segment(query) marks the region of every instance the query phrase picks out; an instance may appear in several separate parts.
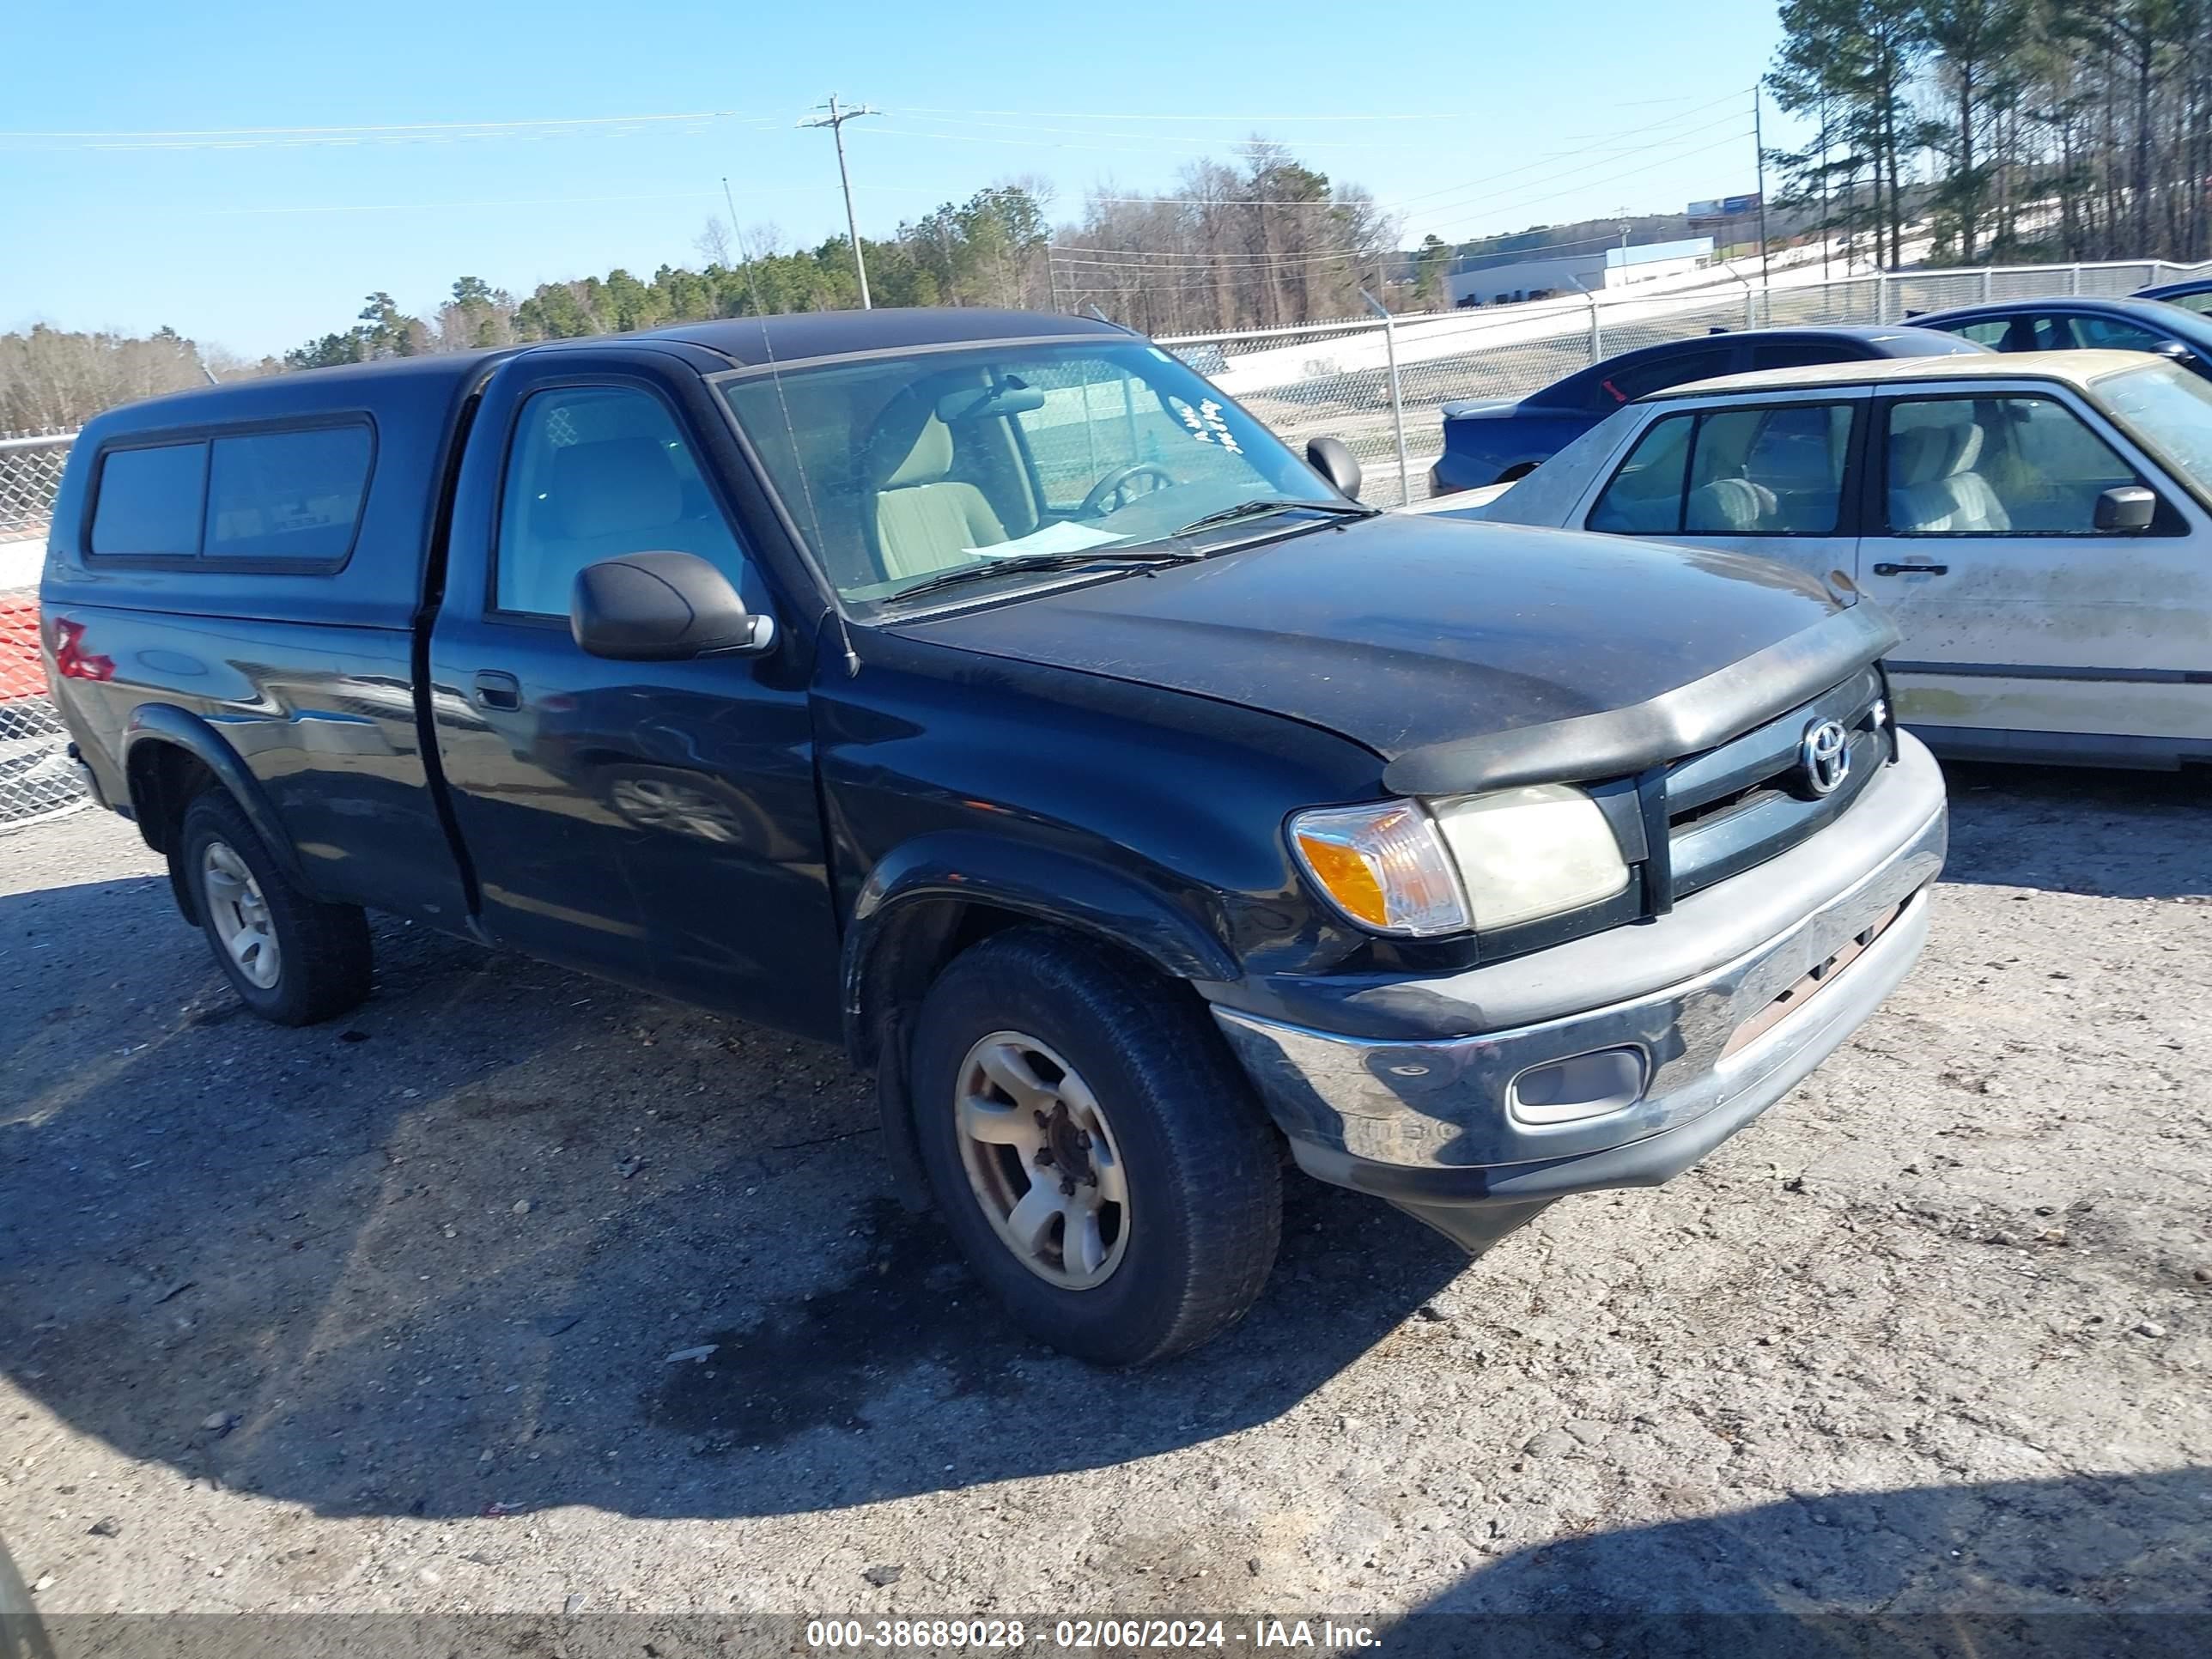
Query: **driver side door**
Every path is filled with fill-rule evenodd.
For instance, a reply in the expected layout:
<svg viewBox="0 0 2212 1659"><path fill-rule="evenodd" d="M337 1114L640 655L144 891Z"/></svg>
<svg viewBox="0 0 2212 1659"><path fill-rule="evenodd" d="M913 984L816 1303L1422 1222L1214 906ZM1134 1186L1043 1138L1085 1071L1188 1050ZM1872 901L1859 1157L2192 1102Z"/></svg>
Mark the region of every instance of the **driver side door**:
<svg viewBox="0 0 2212 1659"><path fill-rule="evenodd" d="M807 656L715 473L702 408L690 404L683 380L639 356L606 352L519 359L494 375L476 422L455 508L446 594L429 641L440 761L453 810L476 876L482 926L495 940L522 951L787 1029L825 1033L835 1029L836 938L814 787ZM751 611L775 619L781 637L768 654L659 662L611 660L583 652L572 635L568 611L577 573L600 560L658 550L692 553L721 570Z"/></svg>

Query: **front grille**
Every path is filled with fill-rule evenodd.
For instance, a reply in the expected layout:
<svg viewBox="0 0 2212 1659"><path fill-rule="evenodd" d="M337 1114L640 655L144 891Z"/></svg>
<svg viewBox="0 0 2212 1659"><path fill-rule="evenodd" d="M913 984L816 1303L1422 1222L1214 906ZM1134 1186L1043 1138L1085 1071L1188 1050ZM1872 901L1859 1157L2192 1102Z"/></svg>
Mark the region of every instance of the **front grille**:
<svg viewBox="0 0 2212 1659"><path fill-rule="evenodd" d="M1843 812L1893 753L1893 736L1881 719L1882 684L1879 672L1869 666L1814 699L1718 747L1668 767L1662 785L1667 830L1669 899L1678 899L1771 859L1814 834ZM1814 722L1832 718L1844 726L1847 735L1848 769L1841 786L1827 796L1814 795L1806 784L1800 751L1807 730Z"/></svg>

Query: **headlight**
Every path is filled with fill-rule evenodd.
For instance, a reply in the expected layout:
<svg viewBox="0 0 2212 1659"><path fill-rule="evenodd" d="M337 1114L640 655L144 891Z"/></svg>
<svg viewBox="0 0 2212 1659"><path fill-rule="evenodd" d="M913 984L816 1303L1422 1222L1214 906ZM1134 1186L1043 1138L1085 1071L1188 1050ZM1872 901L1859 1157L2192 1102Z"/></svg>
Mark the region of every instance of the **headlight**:
<svg viewBox="0 0 2212 1659"><path fill-rule="evenodd" d="M1565 785L1540 785L1427 803L1401 800L1310 810L1291 819L1288 837L1301 865L1317 886L1346 917L1377 933L1416 938L1505 927L1595 904L1625 890L1630 873L1605 815L1588 794Z"/></svg>
<svg viewBox="0 0 2212 1659"><path fill-rule="evenodd" d="M1584 792L1565 785L1538 785L1432 803L1431 810L1459 873L1477 928L1494 929L1584 908L1624 890L1630 875L1612 830L1597 804Z"/></svg>
<svg viewBox="0 0 2212 1659"><path fill-rule="evenodd" d="M1465 931L1471 924L1460 884L1436 825L1419 802L1395 800L1360 805L1317 809L1295 815L1289 825L1291 844L1310 877L1346 916L1376 932L1419 937Z"/></svg>

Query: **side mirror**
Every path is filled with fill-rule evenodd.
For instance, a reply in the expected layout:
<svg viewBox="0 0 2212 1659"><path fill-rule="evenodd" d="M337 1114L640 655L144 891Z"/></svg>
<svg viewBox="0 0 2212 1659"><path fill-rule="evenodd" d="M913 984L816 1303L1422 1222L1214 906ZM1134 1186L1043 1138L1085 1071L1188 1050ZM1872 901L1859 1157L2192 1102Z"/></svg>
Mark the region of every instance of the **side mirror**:
<svg viewBox="0 0 2212 1659"><path fill-rule="evenodd" d="M2151 349L2150 354L2179 365L2188 365L2197 361L2197 355L2188 345L2179 340L2168 339L2160 342Z"/></svg>
<svg viewBox="0 0 2212 1659"><path fill-rule="evenodd" d="M578 574L572 595L570 622L574 641L588 654L617 660L673 661L709 654L757 655L768 651L775 639L773 618L749 612L735 588L720 569L702 558L681 551L650 551L594 562Z"/></svg>
<svg viewBox="0 0 2212 1659"><path fill-rule="evenodd" d="M1306 457L1315 470L1347 499L1357 499L1362 479L1362 470L1348 447L1334 436L1321 436L1310 441Z"/></svg>
<svg viewBox="0 0 2212 1659"><path fill-rule="evenodd" d="M2149 529L2155 516L2159 500L2152 491L2141 486L2118 486L2103 491L2095 502L2094 528L2100 532L2123 533L2139 533Z"/></svg>

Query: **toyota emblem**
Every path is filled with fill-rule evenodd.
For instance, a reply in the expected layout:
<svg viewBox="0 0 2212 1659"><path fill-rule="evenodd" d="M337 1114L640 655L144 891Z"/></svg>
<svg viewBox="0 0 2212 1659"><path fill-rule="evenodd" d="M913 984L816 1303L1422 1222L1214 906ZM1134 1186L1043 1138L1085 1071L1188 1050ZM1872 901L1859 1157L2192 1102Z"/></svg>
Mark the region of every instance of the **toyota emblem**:
<svg viewBox="0 0 2212 1659"><path fill-rule="evenodd" d="M1799 761L1805 787L1815 798L1831 795L1843 784L1850 770L1849 733L1838 720L1825 719L1813 721L1806 727L1800 744Z"/></svg>

